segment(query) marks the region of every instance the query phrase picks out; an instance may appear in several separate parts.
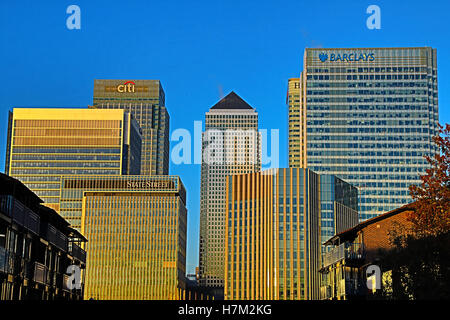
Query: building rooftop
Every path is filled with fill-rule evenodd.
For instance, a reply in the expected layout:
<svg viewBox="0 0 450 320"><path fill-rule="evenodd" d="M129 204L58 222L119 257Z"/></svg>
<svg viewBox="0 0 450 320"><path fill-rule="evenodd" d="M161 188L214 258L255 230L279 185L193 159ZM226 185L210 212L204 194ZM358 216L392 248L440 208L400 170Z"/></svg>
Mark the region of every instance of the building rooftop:
<svg viewBox="0 0 450 320"><path fill-rule="evenodd" d="M210 109L248 109L252 110L253 108L246 102L233 91L223 98Z"/></svg>
<svg viewBox="0 0 450 320"><path fill-rule="evenodd" d="M335 235L326 241L323 245L330 245L334 243L339 240L345 241L352 238L356 235L358 231L368 226L377 222L398 214L405 211L410 210L414 210L414 203L410 203L403 206L390 211L379 215L370 219L366 220L351 228L341 232Z"/></svg>
<svg viewBox="0 0 450 320"><path fill-rule="evenodd" d="M88 241L81 233L71 227L68 221L63 218L60 214L53 209L46 206L41 198L39 197L24 184L19 180L2 173L0 173L0 195L8 195L13 197L35 213L44 221L49 222L69 236L85 242ZM20 206L14 206L12 207L17 211Z"/></svg>
<svg viewBox="0 0 450 320"><path fill-rule="evenodd" d="M28 188L19 180L2 173L0 173L0 195L10 195L16 198L20 201L26 205L32 206L43 202L37 195Z"/></svg>

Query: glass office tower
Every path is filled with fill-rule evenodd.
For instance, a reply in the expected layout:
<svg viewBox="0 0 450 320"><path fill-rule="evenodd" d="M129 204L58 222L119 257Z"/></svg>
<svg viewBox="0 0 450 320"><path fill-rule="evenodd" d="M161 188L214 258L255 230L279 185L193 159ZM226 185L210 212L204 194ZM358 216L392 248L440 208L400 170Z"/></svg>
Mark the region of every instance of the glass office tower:
<svg viewBox="0 0 450 320"><path fill-rule="evenodd" d="M288 143L289 153L289 162L290 166L295 167L300 167L301 144L300 133L300 78L292 78L288 80L288 93L286 101L288 108L289 119L288 120L288 135L289 139Z"/></svg>
<svg viewBox="0 0 450 320"><path fill-rule="evenodd" d="M320 299L320 285L319 270L322 264L321 256L325 249L322 244L335 234L354 226L358 223L357 202L357 189L349 184L331 175L319 175L307 169L295 168L272 169L257 173L235 175L227 177L225 267L225 299L264 300L291 300Z"/></svg>
<svg viewBox="0 0 450 320"><path fill-rule="evenodd" d="M260 133L258 131L258 114L254 109L235 93L231 92L212 107L205 115L205 132L203 133L201 179L200 222L200 248L199 261L200 283L205 286L216 288L215 294L219 297L223 294L224 272L225 212L225 201L226 179L227 175L260 171L261 163Z"/></svg>
<svg viewBox="0 0 450 320"><path fill-rule="evenodd" d="M141 175L167 175L169 171L169 115L165 106L165 94L163 89L159 80L95 80L94 85L94 105L90 108L107 109L124 109L133 114L142 130L142 148Z"/></svg>
<svg viewBox="0 0 450 320"><path fill-rule="evenodd" d="M66 109L36 108L14 108L10 120L7 146L6 173L18 179L39 196L47 206L59 211L60 189L61 175L81 175L85 174L102 175L139 174L141 151L141 136L139 126L129 113L122 110ZM80 229L80 217L65 217L75 228Z"/></svg>
<svg viewBox="0 0 450 320"><path fill-rule="evenodd" d="M424 156L434 154L437 150L432 140L438 129L438 98L436 48L423 47L419 48L369 48L305 49L303 67L298 87L295 86L296 78L289 81L288 101L289 109L289 166L294 167L308 168L316 172L333 174L358 187L360 198L360 218L364 220L396 208L411 201L408 189L409 185L420 183L419 175L423 174L428 166Z"/></svg>
<svg viewBox="0 0 450 320"><path fill-rule="evenodd" d="M61 210L64 215L82 216L81 231L88 240L86 247L89 263L86 270L85 299L108 300L163 300L182 299L185 295L186 234L187 226L186 191L178 176L65 176L62 181Z"/></svg>

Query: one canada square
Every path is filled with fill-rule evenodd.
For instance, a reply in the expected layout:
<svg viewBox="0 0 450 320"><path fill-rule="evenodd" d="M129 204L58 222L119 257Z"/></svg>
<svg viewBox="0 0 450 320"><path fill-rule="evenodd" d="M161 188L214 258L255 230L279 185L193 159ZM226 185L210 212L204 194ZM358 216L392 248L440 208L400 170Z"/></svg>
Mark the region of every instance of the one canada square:
<svg viewBox="0 0 450 320"><path fill-rule="evenodd" d="M301 78L290 79L288 87L289 127L289 167L308 168L320 174L332 174L358 187L360 219L364 220L411 202L408 189L410 185L420 183L419 175L424 174L428 166L424 156L434 154L437 150L431 138L438 133L438 101L436 49L428 47L413 48L369 48L305 49Z"/></svg>
<svg viewBox="0 0 450 320"><path fill-rule="evenodd" d="M203 157L201 169L200 235L199 269L200 273L200 285L215 288L215 295L220 296L223 289L225 272L225 247L226 189L226 177L230 175L257 172L261 169L261 159L260 134L258 130L258 114L254 109L235 93L231 92L206 112L205 119L205 131L202 138L202 151Z"/></svg>

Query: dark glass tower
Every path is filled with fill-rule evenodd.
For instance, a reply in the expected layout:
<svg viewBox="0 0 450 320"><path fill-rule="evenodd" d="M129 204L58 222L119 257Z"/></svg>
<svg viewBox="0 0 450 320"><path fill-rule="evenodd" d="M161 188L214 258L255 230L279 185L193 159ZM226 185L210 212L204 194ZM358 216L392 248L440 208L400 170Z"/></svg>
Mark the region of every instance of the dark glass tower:
<svg viewBox="0 0 450 320"><path fill-rule="evenodd" d="M108 109L123 109L132 113L142 129L142 148L141 171L141 175L167 175L169 172L169 115L165 106L165 94L163 89L159 80L95 80L94 85L94 106L91 108Z"/></svg>

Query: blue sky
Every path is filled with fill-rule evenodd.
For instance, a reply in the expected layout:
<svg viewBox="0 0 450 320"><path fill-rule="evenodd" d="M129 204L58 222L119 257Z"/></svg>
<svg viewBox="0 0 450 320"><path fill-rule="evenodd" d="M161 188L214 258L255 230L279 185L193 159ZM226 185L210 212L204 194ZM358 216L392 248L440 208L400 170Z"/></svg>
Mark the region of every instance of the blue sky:
<svg viewBox="0 0 450 320"><path fill-rule="evenodd" d="M7 119L7 111L13 107L85 107L92 103L93 79L161 79L166 95L166 105L171 117L171 131L181 127L193 131L193 121L204 121L204 113L223 96L233 90L259 111L260 128L280 129L280 166L287 166L287 110L285 104L287 79L300 75L304 47L363 47L430 46L438 49L438 66L440 123L450 123L450 52L448 16L450 12L450 1L301 1L241 1L148 1L129 0L125 1L17 1L0 2L0 75L2 79L0 87L0 169L4 168ZM171 174L180 175L188 191L188 254L187 269L191 273L198 264L200 165L175 165L171 163ZM66 25L66 7L76 3L81 9L81 30L67 30ZM376 3L381 9L381 30L369 30L366 26L366 7Z"/></svg>

